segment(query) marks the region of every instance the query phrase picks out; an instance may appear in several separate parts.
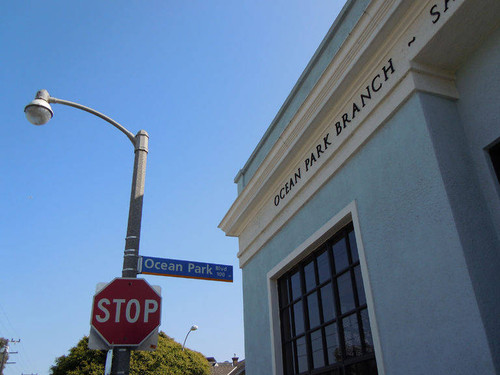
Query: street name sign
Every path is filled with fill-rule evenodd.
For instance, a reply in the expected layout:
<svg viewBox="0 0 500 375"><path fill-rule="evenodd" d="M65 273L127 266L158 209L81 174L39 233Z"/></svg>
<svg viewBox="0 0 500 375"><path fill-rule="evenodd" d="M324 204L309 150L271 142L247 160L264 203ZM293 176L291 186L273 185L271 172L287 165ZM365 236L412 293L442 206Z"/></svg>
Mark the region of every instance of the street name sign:
<svg viewBox="0 0 500 375"><path fill-rule="evenodd" d="M152 287L145 279L129 278L116 278L101 289L94 295L91 320L91 335L95 331L108 347L122 346L139 347L147 341L149 345L156 346L156 342L152 344L150 338L156 335L160 325L161 311L161 297L157 287Z"/></svg>
<svg viewBox="0 0 500 375"><path fill-rule="evenodd" d="M225 265L200 262L151 257L147 256L141 256L139 259L139 273L144 274L175 277L199 279L229 282L233 282L233 267L230 265Z"/></svg>

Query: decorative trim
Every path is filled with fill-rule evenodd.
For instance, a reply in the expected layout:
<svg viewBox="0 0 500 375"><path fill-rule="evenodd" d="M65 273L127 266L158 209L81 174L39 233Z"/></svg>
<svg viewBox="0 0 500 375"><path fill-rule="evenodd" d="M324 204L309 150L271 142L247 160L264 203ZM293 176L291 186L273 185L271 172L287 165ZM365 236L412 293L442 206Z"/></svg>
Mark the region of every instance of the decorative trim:
<svg viewBox="0 0 500 375"><path fill-rule="evenodd" d="M311 93L269 153L258 170L227 213L219 226L227 235L240 237L240 250L238 254L241 268L305 203L368 138L376 129L416 91L428 92L456 99L458 95L452 73L407 60L417 54L435 34L436 30L430 31L421 26L430 23L429 8L432 1L419 2L376 0L371 3ZM382 67L386 68L389 61L396 67L396 71L386 85L381 96L371 101L357 117L358 122L350 129L344 129L341 137L335 137L334 151L317 163L317 167L280 207L273 207L273 198L284 182L305 157L326 134L334 134L336 121L362 91L373 79ZM397 25L385 25L391 20L398 19ZM454 10L464 1L455 0ZM389 32L383 28L391 26ZM451 17L451 10L446 17ZM352 74L355 79L347 77Z"/></svg>
<svg viewBox="0 0 500 375"><path fill-rule="evenodd" d="M372 10L367 9L334 58L332 62L309 96L304 102L299 110L264 160L259 168L235 201L222 221L218 226L230 236L238 236L249 221L244 219L242 223L238 223L241 219L252 215L241 215L250 209L259 191L255 194L256 187L262 187L272 174L294 140L303 133L302 129L312 122L312 108L318 108L324 100L317 100L318 94L321 99L330 97L330 87L324 89L325 76L329 76L331 84L336 86L345 77L354 57L356 57L363 44L358 41L359 38L369 34L379 27L379 18L376 13L387 13L387 5L393 5L397 0L379 0L371 2L368 8L376 8ZM301 118L300 130L295 127ZM310 115L304 118L304 110ZM339 66L332 68L334 62ZM375 15L370 18L367 14ZM235 228L237 222L239 228Z"/></svg>
<svg viewBox="0 0 500 375"><path fill-rule="evenodd" d="M373 0L320 79L251 179L231 207L219 226L227 235L239 237L239 249L240 267L244 266L328 180L371 135L388 118L416 91L431 93L449 98L458 99L453 73L411 60L436 36L440 29L466 0L454 0L454 4L437 25L433 26L433 20L429 11L433 8L433 0L418 2L404 0ZM316 164L315 169L276 207L276 193L287 192L286 183L311 151L327 136L332 148ZM367 86L378 87L379 82L385 84L378 97L371 99L352 123L339 134L339 118L351 110ZM388 81L387 72L391 66L395 69Z"/></svg>

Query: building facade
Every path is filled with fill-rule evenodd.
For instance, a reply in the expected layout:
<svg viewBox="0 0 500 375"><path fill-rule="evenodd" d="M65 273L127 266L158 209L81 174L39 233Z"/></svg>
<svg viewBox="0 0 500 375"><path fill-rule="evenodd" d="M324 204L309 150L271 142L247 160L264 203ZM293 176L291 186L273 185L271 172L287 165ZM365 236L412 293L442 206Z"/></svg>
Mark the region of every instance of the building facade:
<svg viewBox="0 0 500 375"><path fill-rule="evenodd" d="M239 237L239 257L243 278L246 371L250 374L500 374L500 104L500 2L496 0L349 0L252 155L237 176L238 196L219 226L227 235Z"/></svg>

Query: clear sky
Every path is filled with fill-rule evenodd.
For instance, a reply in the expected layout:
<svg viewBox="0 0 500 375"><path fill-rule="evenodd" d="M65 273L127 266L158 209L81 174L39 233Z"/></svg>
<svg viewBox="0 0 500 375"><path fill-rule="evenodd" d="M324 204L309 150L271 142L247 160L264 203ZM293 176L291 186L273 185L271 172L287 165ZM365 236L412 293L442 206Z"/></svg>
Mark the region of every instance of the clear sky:
<svg viewBox="0 0 500 375"><path fill-rule="evenodd" d="M22 109L42 87L54 97L74 101L103 112L135 133L144 128L150 136L140 252L144 255L234 265L234 283L145 276L150 283L162 287L163 308L161 329L181 343L193 323L200 329L190 335L186 346L223 362L235 354L244 359L242 284L237 255L238 239L226 237L217 226L237 196L234 180L278 111L345 2L331 0L95 1L17 1L0 2L0 81L3 92L0 109L3 114L0 186L0 336L22 341L11 345L13 364L7 366L5 375L47 374L56 357L66 354L89 330L90 313L95 286L121 275L134 150L126 137L104 121L85 112L54 104L54 119L39 128L28 123Z"/></svg>

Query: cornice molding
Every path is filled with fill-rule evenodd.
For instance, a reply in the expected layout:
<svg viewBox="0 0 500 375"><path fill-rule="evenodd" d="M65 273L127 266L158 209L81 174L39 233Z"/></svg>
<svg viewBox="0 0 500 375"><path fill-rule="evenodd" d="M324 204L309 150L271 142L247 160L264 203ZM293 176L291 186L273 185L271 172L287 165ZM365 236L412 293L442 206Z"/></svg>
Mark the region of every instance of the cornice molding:
<svg viewBox="0 0 500 375"><path fill-rule="evenodd" d="M262 186L263 182L275 168L277 163L292 143L290 135L297 137L301 133L300 130L311 121L313 110L310 108L317 108L320 103L317 98L324 99L331 90L331 86L340 81L345 74L352 60L356 55L356 51L363 47L363 44L356 40L359 33L362 38L366 38L378 25L379 19L386 10L387 6L396 2L396 0L378 0L379 6L379 11L373 10L373 3L370 4L354 29L343 44L324 74L320 79L311 93L305 101L290 123L266 157L257 171L237 198L221 222L219 226L228 236L238 236L239 231L234 229L234 224L240 220L241 214L246 211L255 197L255 186ZM332 84L324 88L324 76L330 71L329 77ZM377 13L381 14L380 17L369 17L370 13L376 15ZM337 63L336 69L332 69L333 63ZM304 117L304 111L308 111L308 116ZM310 103L318 103L315 105Z"/></svg>
<svg viewBox="0 0 500 375"><path fill-rule="evenodd" d="M451 72L411 61L437 32L426 29L429 19L429 10L433 1L387 0L373 0L312 91L268 154L259 168L235 201L219 226L229 236L240 237L240 251L238 255L242 267L272 237L345 162L392 113L415 91L427 92L456 99L458 95L454 82L454 76ZM273 206L273 197L284 182L325 134L331 134L334 152L318 161L315 171L278 207ZM335 122L359 97L366 85L374 85L374 77L383 76L381 69L388 69L389 64L394 64L395 70L389 81L385 72L384 90L376 99L370 101L364 110L357 114L357 123L342 131L342 135L335 138ZM455 0L454 9L458 9L465 0ZM448 19L454 14L451 10L447 15Z"/></svg>

